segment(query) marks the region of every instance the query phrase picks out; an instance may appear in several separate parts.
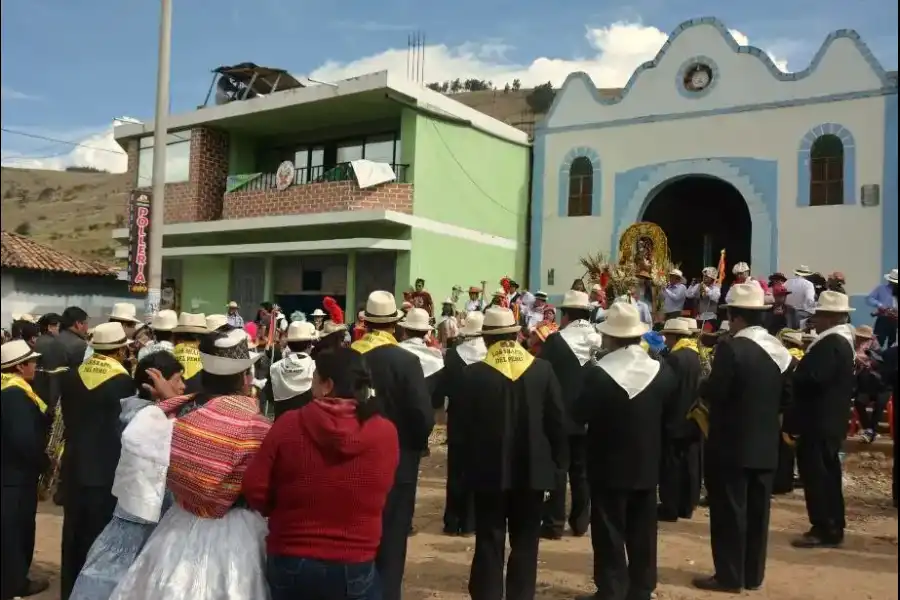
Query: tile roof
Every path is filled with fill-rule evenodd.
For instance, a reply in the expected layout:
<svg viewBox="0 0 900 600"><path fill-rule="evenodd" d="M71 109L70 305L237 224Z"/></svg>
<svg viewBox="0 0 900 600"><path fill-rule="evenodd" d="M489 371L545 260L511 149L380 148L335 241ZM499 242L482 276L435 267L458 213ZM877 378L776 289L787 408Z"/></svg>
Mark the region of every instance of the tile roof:
<svg viewBox="0 0 900 600"><path fill-rule="evenodd" d="M83 259L65 254L24 236L12 232L2 231L2 246L0 246L0 262L3 268L12 268L93 276L115 276L117 272L116 267L97 261Z"/></svg>

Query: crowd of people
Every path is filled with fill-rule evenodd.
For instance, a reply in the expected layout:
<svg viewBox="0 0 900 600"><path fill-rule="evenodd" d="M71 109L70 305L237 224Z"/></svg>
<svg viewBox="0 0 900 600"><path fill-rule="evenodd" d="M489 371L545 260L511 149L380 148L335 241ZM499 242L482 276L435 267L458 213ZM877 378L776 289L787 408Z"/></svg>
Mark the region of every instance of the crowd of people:
<svg viewBox="0 0 900 600"><path fill-rule="evenodd" d="M447 412L447 471L444 534L476 537L468 587L473 600L535 598L540 541L591 534L597 600L649 600L656 589L657 522L691 518L699 503L708 502L714 574L694 581L700 589L737 592L763 585L771 495L803 487L811 527L793 542L797 548L836 547L843 542L845 523L840 452L853 413L865 440L872 441L897 380L897 271L869 296L876 327L850 325L853 308L836 275L818 285L804 266L791 279L775 273L767 284L752 277L742 262L724 299L713 268L691 283L673 269L658 319L637 282L629 295L607 298L607 289L577 281L556 306L506 278L488 301L481 286L471 288L463 311L452 297L436 306L421 279L399 304L389 291L373 291L351 325L331 297L308 319L265 302L254 320L245 323L235 302L217 316L161 310L145 322L131 303L116 304L104 323L89 329L87 313L73 306L60 315L18 316L2 346L2 600L36 595L49 584L29 578L38 501L53 494L63 508L61 600L241 599L400 599L420 469L439 408Z"/></svg>

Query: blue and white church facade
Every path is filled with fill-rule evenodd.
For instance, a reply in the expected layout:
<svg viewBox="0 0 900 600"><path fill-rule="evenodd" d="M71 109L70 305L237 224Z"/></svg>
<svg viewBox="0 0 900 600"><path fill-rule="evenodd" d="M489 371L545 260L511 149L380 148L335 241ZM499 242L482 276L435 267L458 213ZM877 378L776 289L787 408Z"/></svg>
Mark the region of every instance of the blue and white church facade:
<svg viewBox="0 0 900 600"><path fill-rule="evenodd" d="M806 70L785 74L759 48L739 46L723 24L712 17L685 22L675 30L654 59L638 68L619 95L601 94L586 73L572 73L558 93L547 116L535 131L529 286L558 298L584 271L579 257L600 252L615 257L621 233L631 224L645 220L659 223L669 236L673 262L684 264L686 278L698 277L704 263L716 266L720 246L727 248L728 268L740 260L751 264L753 276L766 277L775 271L789 273L802 264L821 272L843 271L854 306L864 312L864 298L898 262L898 103L896 74L886 72L856 33L846 29L830 34Z"/></svg>

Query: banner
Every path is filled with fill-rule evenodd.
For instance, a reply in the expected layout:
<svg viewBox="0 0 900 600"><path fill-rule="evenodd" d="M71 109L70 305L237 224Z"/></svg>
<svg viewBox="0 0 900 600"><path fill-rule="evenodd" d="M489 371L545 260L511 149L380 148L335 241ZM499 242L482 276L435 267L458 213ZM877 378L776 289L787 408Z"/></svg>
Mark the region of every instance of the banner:
<svg viewBox="0 0 900 600"><path fill-rule="evenodd" d="M149 246L149 237L151 224L150 217L151 199L149 193L135 190L131 195L129 207L129 248L128 271L129 291L140 294L148 292Z"/></svg>

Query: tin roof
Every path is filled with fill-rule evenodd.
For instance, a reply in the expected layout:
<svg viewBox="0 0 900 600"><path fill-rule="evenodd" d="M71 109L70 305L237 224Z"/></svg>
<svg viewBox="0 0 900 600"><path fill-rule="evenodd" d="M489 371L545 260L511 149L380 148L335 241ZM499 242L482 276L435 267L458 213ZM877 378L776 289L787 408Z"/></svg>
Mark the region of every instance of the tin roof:
<svg viewBox="0 0 900 600"><path fill-rule="evenodd" d="M10 268L91 276L116 276L119 270L112 265L96 261L84 259L65 254L22 235L3 230L0 239L3 243L0 247L0 262L3 268Z"/></svg>

